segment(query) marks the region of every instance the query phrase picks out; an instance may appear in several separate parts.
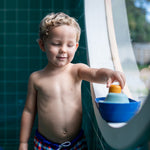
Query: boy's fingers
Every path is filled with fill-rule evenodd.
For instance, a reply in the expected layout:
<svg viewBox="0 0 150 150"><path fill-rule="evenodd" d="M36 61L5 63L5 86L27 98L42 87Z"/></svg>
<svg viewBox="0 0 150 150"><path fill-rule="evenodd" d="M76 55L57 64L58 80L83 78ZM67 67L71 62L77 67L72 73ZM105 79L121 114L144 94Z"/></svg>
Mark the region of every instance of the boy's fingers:
<svg viewBox="0 0 150 150"><path fill-rule="evenodd" d="M125 77L126 76L122 73L120 73L121 81L122 85L121 83L122 90L124 88L126 80Z"/></svg>
<svg viewBox="0 0 150 150"><path fill-rule="evenodd" d="M120 72L118 75L118 81L122 89L124 88L125 84L125 78L124 74Z"/></svg>
<svg viewBox="0 0 150 150"><path fill-rule="evenodd" d="M109 88L111 84L115 81L119 82L119 84L121 87L123 89L125 85L125 78L124 74L120 72L116 72L114 78L109 78L106 84L107 88Z"/></svg>
<svg viewBox="0 0 150 150"><path fill-rule="evenodd" d="M109 79L108 80L106 84L106 86L108 89L113 82L111 78Z"/></svg>

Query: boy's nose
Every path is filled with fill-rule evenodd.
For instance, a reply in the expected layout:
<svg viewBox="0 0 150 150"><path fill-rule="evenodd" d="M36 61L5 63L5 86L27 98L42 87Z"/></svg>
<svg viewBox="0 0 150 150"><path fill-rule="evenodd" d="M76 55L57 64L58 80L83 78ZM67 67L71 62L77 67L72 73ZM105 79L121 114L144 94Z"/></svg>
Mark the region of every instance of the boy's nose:
<svg viewBox="0 0 150 150"><path fill-rule="evenodd" d="M67 49L66 51L66 46L61 46L60 51L60 53L66 53Z"/></svg>

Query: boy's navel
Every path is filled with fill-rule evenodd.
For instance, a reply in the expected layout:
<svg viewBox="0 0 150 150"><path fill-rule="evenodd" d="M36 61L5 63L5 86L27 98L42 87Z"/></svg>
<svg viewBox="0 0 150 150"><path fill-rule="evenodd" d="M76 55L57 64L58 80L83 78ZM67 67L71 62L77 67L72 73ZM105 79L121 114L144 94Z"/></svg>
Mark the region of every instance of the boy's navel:
<svg viewBox="0 0 150 150"><path fill-rule="evenodd" d="M67 133L67 129L63 129L65 130L63 132L65 136Z"/></svg>

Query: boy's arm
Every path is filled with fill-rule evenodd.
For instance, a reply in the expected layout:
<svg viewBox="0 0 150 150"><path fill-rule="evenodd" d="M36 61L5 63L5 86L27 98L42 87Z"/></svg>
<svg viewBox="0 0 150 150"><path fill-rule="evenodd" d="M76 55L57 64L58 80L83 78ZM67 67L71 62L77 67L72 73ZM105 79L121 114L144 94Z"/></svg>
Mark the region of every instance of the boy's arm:
<svg viewBox="0 0 150 150"><path fill-rule="evenodd" d="M79 64L78 74L80 78L80 79L85 80L91 82L99 83L103 84L107 84L107 88L108 87L115 81L119 82L122 89L125 85L125 78L124 74L118 71L114 71L110 69L104 68L99 69L91 68L84 64Z"/></svg>
<svg viewBox="0 0 150 150"><path fill-rule="evenodd" d="M19 150L27 150L28 148L28 140L30 136L31 131L34 121L36 113L36 91L34 87L34 75L31 75L29 79L28 87L28 91L26 103L23 111L21 123L20 138L20 143Z"/></svg>

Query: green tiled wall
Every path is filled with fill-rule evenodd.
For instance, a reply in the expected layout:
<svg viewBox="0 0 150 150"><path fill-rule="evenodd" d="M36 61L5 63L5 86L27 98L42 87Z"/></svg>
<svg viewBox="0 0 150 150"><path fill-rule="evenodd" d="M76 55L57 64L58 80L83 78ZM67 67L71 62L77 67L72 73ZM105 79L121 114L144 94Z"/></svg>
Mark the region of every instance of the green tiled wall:
<svg viewBox="0 0 150 150"><path fill-rule="evenodd" d="M73 62L80 62L87 63L87 55L86 36L84 20L84 1L82 0L20 0L1 0L0 3L0 147L6 150L17 150L19 142L20 121L26 97L27 88L27 84L28 78L31 72L38 70L44 67L47 63L46 59L45 54L41 52L36 41L38 37L38 29L40 20L48 13L53 12L57 12L62 11L68 14L77 18L82 30L80 45ZM83 82L82 92L83 102L83 117L83 127L85 130L88 142L89 148L93 150L94 149L99 149L102 145L99 135L98 130L93 111L90 92L89 83ZM37 122L35 122L34 129L32 133L31 138L29 144L31 149L34 131L37 126Z"/></svg>

